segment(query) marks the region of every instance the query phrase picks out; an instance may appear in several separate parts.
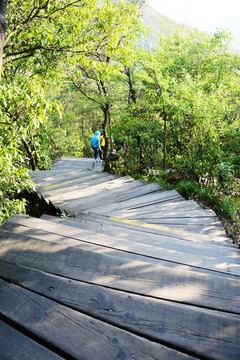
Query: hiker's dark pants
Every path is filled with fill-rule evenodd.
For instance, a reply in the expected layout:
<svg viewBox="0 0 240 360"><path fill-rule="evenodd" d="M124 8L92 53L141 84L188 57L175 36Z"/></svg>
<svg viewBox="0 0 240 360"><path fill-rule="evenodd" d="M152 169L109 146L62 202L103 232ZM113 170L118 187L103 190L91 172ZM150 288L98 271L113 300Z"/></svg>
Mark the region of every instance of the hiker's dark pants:
<svg viewBox="0 0 240 360"><path fill-rule="evenodd" d="M99 154L99 148L97 147L92 146L92 148L94 152L94 158L96 161Z"/></svg>

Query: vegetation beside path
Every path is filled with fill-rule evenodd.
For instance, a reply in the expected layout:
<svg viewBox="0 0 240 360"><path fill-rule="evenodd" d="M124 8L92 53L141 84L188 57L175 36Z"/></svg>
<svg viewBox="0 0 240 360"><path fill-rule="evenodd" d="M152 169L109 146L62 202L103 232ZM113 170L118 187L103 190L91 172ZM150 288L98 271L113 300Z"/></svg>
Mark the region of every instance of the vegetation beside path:
<svg viewBox="0 0 240 360"><path fill-rule="evenodd" d="M106 139L105 160L114 149L119 155L119 160L111 165L111 171L162 183L175 188L187 198L194 198L204 205L210 206L225 223L227 232L239 242L240 156L240 92L239 85L240 56L231 50L231 34L219 29L214 35L194 30L188 33L175 32L158 38L158 45L145 42L147 31L142 25L140 16L145 0L113 1L94 1L50 0L46 2L28 0L23 3L15 0L6 7L6 20L8 25L0 35L3 47L3 68L0 86L0 223L4 222L17 212L24 213L27 201L18 199L18 194L25 189L31 190L32 186L27 174L29 170L46 169L50 168L54 159L63 155L82 157L91 157L90 139L95 130L102 130ZM0 8L2 19L5 15L5 9ZM149 169L156 170L155 176Z"/></svg>

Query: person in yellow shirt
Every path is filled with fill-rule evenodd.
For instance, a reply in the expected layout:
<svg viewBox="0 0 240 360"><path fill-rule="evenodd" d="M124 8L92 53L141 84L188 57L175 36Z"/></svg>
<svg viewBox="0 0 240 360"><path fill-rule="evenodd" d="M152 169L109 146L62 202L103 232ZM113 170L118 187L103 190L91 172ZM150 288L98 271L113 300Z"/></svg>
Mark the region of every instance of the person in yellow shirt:
<svg viewBox="0 0 240 360"><path fill-rule="evenodd" d="M105 139L102 132L101 131L100 140L100 150L99 155L101 160L103 160L103 156L102 158L103 154L105 145Z"/></svg>

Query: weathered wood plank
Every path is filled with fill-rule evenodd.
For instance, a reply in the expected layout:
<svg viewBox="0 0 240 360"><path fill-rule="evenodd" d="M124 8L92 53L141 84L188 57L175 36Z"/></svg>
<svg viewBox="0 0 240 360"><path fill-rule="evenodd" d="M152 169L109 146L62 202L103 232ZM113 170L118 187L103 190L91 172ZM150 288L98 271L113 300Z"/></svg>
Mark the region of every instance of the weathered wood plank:
<svg viewBox="0 0 240 360"><path fill-rule="evenodd" d="M239 291L240 281L239 277L173 263L165 261L152 261L148 263L145 258L135 255L136 259L126 259L83 250L76 240L65 238L61 244L36 239L4 232L0 236L1 247L0 248L0 258L15 262L25 266L77 280L85 281L125 291L129 291L136 293L161 299L166 299L183 303L235 313L239 313L240 309L240 293Z"/></svg>
<svg viewBox="0 0 240 360"><path fill-rule="evenodd" d="M115 175L110 175L107 173L99 173L91 172L91 174L86 176L67 181L63 181L59 183L58 182L52 185L48 186L42 188L42 195L45 196L51 196L59 194L61 194L61 192L64 188L64 194L66 192L65 191L70 192L77 189L88 188L97 184L99 184L104 183L117 178L117 176ZM87 182L87 187L86 185Z"/></svg>
<svg viewBox="0 0 240 360"><path fill-rule="evenodd" d="M124 358L144 360L149 359L158 359L161 352L161 359L191 359L191 357L183 354L120 329L62 305L15 285L0 280L0 289L1 293L0 302L0 313L14 322L23 326L31 333L39 337L49 344L49 346L53 346L74 359L105 360L120 359Z"/></svg>
<svg viewBox="0 0 240 360"><path fill-rule="evenodd" d="M128 200L123 201L114 205L107 206L109 205L102 206L101 210L97 211L103 213L106 212L111 212L115 210L120 211L118 210L125 209L129 209L148 206L155 204L172 200L176 199L181 200L179 199L184 199L174 190L170 190L172 191L160 191L156 193L151 194L143 195L139 197Z"/></svg>
<svg viewBox="0 0 240 360"><path fill-rule="evenodd" d="M178 241L179 240L189 241L209 244L222 245L220 246L235 248L234 244L230 240L226 235L225 231L217 231L217 234L213 234L210 236L206 234L196 233L188 227L181 229L183 228L174 227L170 225L166 224L161 225L155 224L147 223L140 221L126 218L122 218L118 216L105 216L102 214L91 213L85 214L81 211L76 218L82 217L90 221L94 219L96 224L95 228L99 227L97 223L98 221L101 229L105 224L109 225L110 224L114 227L118 227L120 232L125 228L131 230L135 230L141 232L160 235L164 237L169 237L174 238Z"/></svg>
<svg viewBox="0 0 240 360"><path fill-rule="evenodd" d="M0 320L0 360L22 360L26 359L33 360L41 360L45 359L52 360L59 360L63 358L34 341L30 338Z"/></svg>
<svg viewBox="0 0 240 360"><path fill-rule="evenodd" d="M192 225L187 227L179 225L174 226L170 224L153 224L141 221L112 216L108 218L115 222L119 222L124 224L130 227L134 226L139 228L146 229L150 232L155 232L165 236L173 236L179 239L183 239L196 242L204 243L213 243L211 242L220 243L226 243L228 246L228 239L226 235L225 231L221 230L221 231L210 228L208 232L205 227L200 227Z"/></svg>
<svg viewBox="0 0 240 360"><path fill-rule="evenodd" d="M57 169L76 168L83 168L90 167L91 169L91 165L93 161L93 158L78 158L62 156L63 157L55 159L53 166L53 169L59 168Z"/></svg>
<svg viewBox="0 0 240 360"><path fill-rule="evenodd" d="M52 181L55 179L63 179L67 176L77 176L75 175L83 176L83 174L86 174L92 172L92 170L90 169L84 169L74 170L67 172L63 172L65 171L61 169L57 170L50 169L52 170L45 170L29 171L29 174L31 178L39 182L41 185L44 184L44 180L46 180L46 182L51 181Z"/></svg>
<svg viewBox="0 0 240 360"><path fill-rule="evenodd" d="M97 173L92 171L90 174L84 174L84 176L83 177L75 178L73 182L63 182L58 184L57 182L49 187L45 187L44 192L50 191L51 189L51 192L55 192L56 194L61 192L61 187L68 187L72 185L73 186L77 186L79 189L88 188L95 185L99 183L102 183L110 181L114 179L119 178L117 176L108 174L109 173Z"/></svg>
<svg viewBox="0 0 240 360"><path fill-rule="evenodd" d="M71 197L71 193L69 194L69 198L65 197L62 202L62 206L68 206L71 210L72 213L88 206L92 207L90 204L93 204L94 208L98 206L101 206L111 202L115 204L115 199L114 195L125 191L129 188L133 187L132 182L134 187L138 186L142 187L144 185L141 183L134 184L131 180L127 179L126 183L120 178L115 179L113 178L109 178L108 181L103 182L96 182L90 186L82 188L77 186L75 193L79 195L74 199ZM87 196L87 201L85 200ZM108 199L108 201L105 200Z"/></svg>
<svg viewBox="0 0 240 360"><path fill-rule="evenodd" d="M146 184L146 186L140 189L134 189L130 190L126 193L121 194L117 196L117 202L119 202L131 199L144 195L154 193L160 191L165 191L160 185L156 183L151 183L153 184Z"/></svg>
<svg viewBox="0 0 240 360"><path fill-rule="evenodd" d="M174 215L178 213L182 216L186 213L185 215L194 217L197 213L199 217L200 216L212 216L216 217L216 214L212 210L206 209L202 209L195 201L191 200L184 201L174 200L176 201L166 202L160 203L156 205L152 205L144 208L140 208L126 211L127 210L122 210L118 209L117 212L120 216L124 216L124 211L129 218L136 216L138 217L147 215L152 216L157 216L161 215L162 217ZM113 215L113 212L110 213Z"/></svg>
<svg viewBox="0 0 240 360"><path fill-rule="evenodd" d="M49 186L54 186L59 183L65 183L68 181L80 180L81 179L88 181L91 180L91 175L94 179L94 177L98 177L99 174L92 171L84 171L79 172L69 173L66 174L61 171L57 177L57 174L51 174L53 175L47 177L40 180L38 178L32 177L33 180L36 181L39 189L43 189Z"/></svg>
<svg viewBox="0 0 240 360"><path fill-rule="evenodd" d="M86 230L111 236L141 243L148 245L164 247L168 249L175 250L189 254L191 253L191 248L196 249L198 254L198 248L201 255L201 248L207 256L207 249L213 246L218 249L231 249L236 250L236 244L233 244L231 239L225 237L219 241L215 241L211 238L207 241L202 242L198 241L193 241L177 237L176 234L171 236L165 235L155 232L150 228L138 226L131 224L111 220L107 217L96 214L91 214L81 213L81 216L76 218L67 218L63 219L57 218L53 219L44 214L42 218L67 225L70 224L71 226Z"/></svg>
<svg viewBox="0 0 240 360"><path fill-rule="evenodd" d="M112 189L106 188L102 189L101 192L91 195L90 194L87 198L87 202L85 198L82 198L71 201L71 207L73 210L73 212L75 208L79 213L80 208L82 210L81 211L90 209L100 207L107 202L109 204L115 203L118 195L122 193L128 192L131 189L135 188L139 189L147 185L143 182L139 181L135 181L130 179L123 183L120 182L118 187Z"/></svg>
<svg viewBox="0 0 240 360"><path fill-rule="evenodd" d="M221 312L198 308L165 301L142 297L138 295L116 291L99 286L66 279L44 273L8 262L0 260L0 276L25 288L43 295L62 304L96 317L111 324L134 332L141 336L147 336L150 340L163 342L169 347L173 347L201 358L206 358L206 350L209 359L223 360L228 359L237 359L240 352L240 341L239 337L240 323L240 315L226 314Z"/></svg>
<svg viewBox="0 0 240 360"><path fill-rule="evenodd" d="M108 212L104 213L105 216L119 216L124 217L129 219L140 220L144 217L151 217L155 215L155 217L162 216L163 219L169 217L184 217L191 218L202 217L204 218L209 217L216 218L216 214L212 210L199 208L191 209L187 208L184 201L178 201L179 208L170 210L162 208L162 205L166 204L169 205L174 204L177 202L176 201L170 201L166 203L161 203L141 208L136 209L120 210L116 210L108 213Z"/></svg>
<svg viewBox="0 0 240 360"><path fill-rule="evenodd" d="M141 216L136 219L130 218L133 220L137 220L154 224L166 224L176 226L174 225L195 226L199 226L214 227L218 228L222 230L224 228L223 227L217 216L213 217L207 217L209 216L203 217L177 217L177 211L175 215L175 217L168 217L162 218L161 216L157 217L155 214L155 217Z"/></svg>
<svg viewBox="0 0 240 360"><path fill-rule="evenodd" d="M179 242L173 241L170 237L161 242L159 241L154 245L150 242L141 243L138 238L127 240L102 234L75 228L58 223L36 219L32 219L31 225L28 226L28 219L24 218L15 217L12 221L4 225L1 229L6 229L15 233L50 241L62 243L62 236L71 238L85 243L105 247L100 251L113 256L115 250L120 250L119 257L125 257L128 253L135 254L155 259L175 262L181 264L188 265L234 275L240 275L240 264L239 251L236 249L228 249L221 247L209 246L207 248L198 244L192 243L180 246ZM16 219L16 223L12 222ZM24 226L18 225L23 224Z"/></svg>
<svg viewBox="0 0 240 360"><path fill-rule="evenodd" d="M65 210L69 213L73 214L72 207L72 202L77 199L81 199L86 198L91 195L100 193L102 190L108 186L110 181L111 181L115 178L113 177L107 180L103 178L93 180L86 190L85 184L82 185L79 183L73 185L69 184L69 186L61 189L48 191L42 193L44 197L51 201L54 205L59 207Z"/></svg>

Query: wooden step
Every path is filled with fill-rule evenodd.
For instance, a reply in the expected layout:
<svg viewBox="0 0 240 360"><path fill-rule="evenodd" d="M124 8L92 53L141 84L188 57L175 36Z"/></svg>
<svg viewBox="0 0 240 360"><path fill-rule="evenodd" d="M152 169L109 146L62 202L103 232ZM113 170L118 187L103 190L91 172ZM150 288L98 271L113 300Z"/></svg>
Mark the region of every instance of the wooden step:
<svg viewBox="0 0 240 360"><path fill-rule="evenodd" d="M38 193L61 210L76 217L55 218L46 216L40 219L19 215L15 216L0 228L0 334L5 340L0 343L0 359L57 359L118 360L122 359L187 360L199 359L210 360L238 360L240 351L239 331L240 327L240 268L239 251L227 236L215 213L209 209L204 209L191 199L187 201L174 190L166 191L158 185L134 180L130 176L122 177L92 170L93 159L65 157L56 160L51 170L31 172L32 178L38 188Z"/></svg>
<svg viewBox="0 0 240 360"><path fill-rule="evenodd" d="M7 229L19 234L35 236L42 234L38 231L47 231L52 234L70 237L77 240L111 249L114 249L122 252L121 258L128 253L144 256L150 259L166 260L172 262L206 269L227 274L240 275L240 262L237 249L227 249L223 247L208 246L208 248L200 244L190 243L180 243L170 238L160 239L156 236L154 241L145 237L139 239L139 236L133 236L124 238L106 235L110 232L107 228L105 233L97 231L91 231L81 228L76 221L72 221L60 219L55 223L48 221L39 221L38 219L31 223L31 226L27 226L28 219L24 220L15 217L15 222L8 223ZM32 231L37 230L37 235Z"/></svg>
<svg viewBox="0 0 240 360"><path fill-rule="evenodd" d="M162 343L171 348L176 348L185 353L190 353L197 357L205 358L206 348L212 349L207 356L220 360L231 359L237 359L240 350L238 336L240 328L240 316L171 302L155 299L114 290L92 284L67 279L18 265L0 259L0 276L8 281L48 298L60 304L81 312L117 327L147 338L152 341ZM224 336L219 329L224 329Z"/></svg>
<svg viewBox="0 0 240 360"><path fill-rule="evenodd" d="M0 303L0 314L18 326L24 327L30 336L37 337L49 347L63 353L65 358L76 359L107 360L127 358L139 359L157 359L160 353L162 359L192 359L192 357L183 354L162 345L113 326L81 312L62 305L45 297L13 284L0 280L0 288L1 292Z"/></svg>
<svg viewBox="0 0 240 360"><path fill-rule="evenodd" d="M122 201L113 205L108 206L108 204L106 204L96 211L99 213L105 213L105 212L109 213L114 211L115 210L120 211L118 210L127 209L131 210L132 209L141 208L153 205L160 203L169 201L177 199L183 201L183 198L174 190L170 190L172 191L160 191L156 193L148 194L137 197L127 200Z"/></svg>
<svg viewBox="0 0 240 360"><path fill-rule="evenodd" d="M78 199L71 201L71 207L75 213L79 213L79 211L85 211L83 210L94 209L101 208L107 204L109 205L121 202L120 196L130 192L133 190L135 194L135 192L151 193L153 192L153 187L149 188L147 184L141 181L126 180L128 181L123 182L121 177L118 181L118 186L113 188L107 187L97 194L89 195L87 199L83 198L84 199ZM135 197L134 193L132 196Z"/></svg>
<svg viewBox="0 0 240 360"><path fill-rule="evenodd" d="M160 299L165 299L182 303L236 313L240 312L239 293L240 277L198 268L155 259L150 260L143 256L131 254L125 258L121 256L121 252L111 249L109 255L108 250L96 251L96 247L89 245L87 249L78 241L71 238L63 237L61 242L53 239L48 235L43 240L6 231L2 231L0 238L1 245L0 254L2 259L12 261L25 266L77 280L85 281L119 290L131 292Z"/></svg>
<svg viewBox="0 0 240 360"><path fill-rule="evenodd" d="M34 359L39 360L43 359L56 360L64 359L63 357L58 355L52 351L35 341L29 335L24 335L21 331L22 327L22 323L18 324L19 330L17 330L13 327L4 322L5 321L0 320L0 339L1 337L0 346L0 358L3 360L13 360ZM1 310L0 313L2 315ZM38 338L38 336L35 337Z"/></svg>
<svg viewBox="0 0 240 360"><path fill-rule="evenodd" d="M104 216L99 214L87 212L87 213L80 212L76 218L80 221L84 219L92 223L92 229L99 227L101 230L104 225L109 225L113 228L117 228L120 233L134 230L139 233L157 235L174 239L177 241L188 241L205 244L214 245L220 245L225 247L229 247L235 249L236 247L229 238L228 239L225 232L220 228L214 229L214 227L210 227L209 232L213 233L210 235L202 233L195 233L194 229L191 231L191 226L186 227L178 226L173 226L170 224L156 224L147 223L130 219L123 218L116 216ZM202 228L204 230L208 228L208 226ZM117 237L118 232L114 233Z"/></svg>

